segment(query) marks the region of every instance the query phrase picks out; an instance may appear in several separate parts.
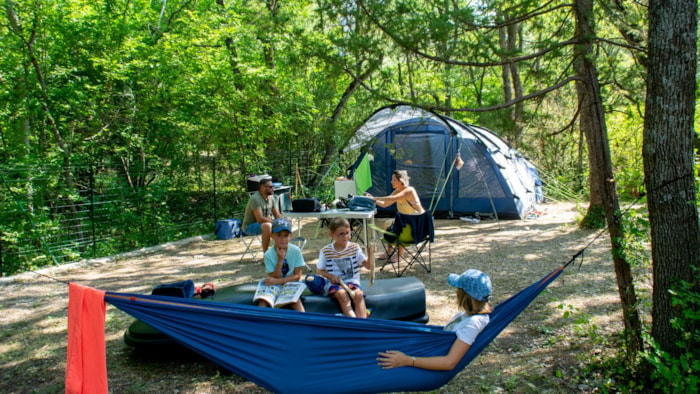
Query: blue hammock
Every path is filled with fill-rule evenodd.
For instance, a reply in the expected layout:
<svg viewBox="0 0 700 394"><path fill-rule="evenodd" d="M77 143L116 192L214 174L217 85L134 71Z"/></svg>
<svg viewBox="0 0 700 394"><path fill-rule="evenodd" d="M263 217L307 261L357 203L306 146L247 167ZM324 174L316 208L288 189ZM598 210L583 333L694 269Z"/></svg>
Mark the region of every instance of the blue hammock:
<svg viewBox="0 0 700 394"><path fill-rule="evenodd" d="M444 385L465 367L563 271L564 265L527 288L495 307L489 323L457 366L452 371L434 371L412 368L383 369L376 364L377 352L389 350L399 350L418 357L427 357L447 354L456 337L454 333L445 331L440 327L408 322L374 319L358 319L315 313L299 313L295 311L158 296L149 296L106 292L105 301L151 326L219 365L271 391L283 393L321 393L330 392L365 393L434 390Z"/></svg>

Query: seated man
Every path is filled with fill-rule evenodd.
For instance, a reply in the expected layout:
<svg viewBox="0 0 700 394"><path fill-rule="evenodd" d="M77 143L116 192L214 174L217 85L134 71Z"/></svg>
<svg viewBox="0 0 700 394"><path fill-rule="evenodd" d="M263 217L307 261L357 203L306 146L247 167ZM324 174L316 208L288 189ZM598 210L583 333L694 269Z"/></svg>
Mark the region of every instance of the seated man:
<svg viewBox="0 0 700 394"><path fill-rule="evenodd" d="M269 246L273 220L282 216L278 210L271 179L264 179L259 182L259 189L251 197L246 206L244 217L242 224L243 233L246 235L262 235L262 242L263 252L266 252Z"/></svg>

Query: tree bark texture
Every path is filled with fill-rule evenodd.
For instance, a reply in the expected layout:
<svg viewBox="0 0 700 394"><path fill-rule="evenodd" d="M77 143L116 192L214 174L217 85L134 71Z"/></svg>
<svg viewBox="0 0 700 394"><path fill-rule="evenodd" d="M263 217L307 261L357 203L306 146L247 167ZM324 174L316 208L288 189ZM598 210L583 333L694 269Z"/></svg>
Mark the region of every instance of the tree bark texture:
<svg viewBox="0 0 700 394"><path fill-rule="evenodd" d="M670 291L679 279L694 283L694 291L700 291L697 278L693 277L692 266L700 267L700 231L698 225L697 198L697 187L695 183L693 141L695 137L694 121L697 57L697 0L660 1L650 0L649 5L649 63L644 130L643 154L651 232L653 271L652 335L662 349L675 356L680 353L674 342L675 336L670 321L682 312L672 307Z"/></svg>
<svg viewBox="0 0 700 394"><path fill-rule="evenodd" d="M517 63L506 63L501 66L501 77L504 93L504 102L508 103L513 100L518 100L522 98L524 94L524 90L520 76L520 71ZM512 24L498 29L499 37L499 44L503 54L500 59L505 63L509 57L516 53L521 53L521 42L520 38L521 26L518 24ZM524 102L517 102L510 111L510 119L513 127L509 132L509 140L513 145L517 147L521 145L524 131L523 117L524 111Z"/></svg>
<svg viewBox="0 0 700 394"><path fill-rule="evenodd" d="M511 112L511 118L513 123L514 143L515 147L520 147L522 144L524 129L523 117L524 111L524 102L517 102L514 106ZM508 26L508 49L521 54L521 46L522 40L520 39L522 28L521 24L513 24ZM509 68L513 84L514 93L514 97L517 101L523 97L524 91L520 74L518 63L510 63Z"/></svg>
<svg viewBox="0 0 700 394"><path fill-rule="evenodd" d="M633 359L642 348L641 331L641 321L637 308L637 299L630 265L623 254L623 231L618 216L620 212L607 135L604 110L600 93L597 71L594 61L592 39L595 35L593 28L593 12L591 0L576 0L575 9L577 21L576 32L577 38L583 42L575 47L574 67L580 80L576 82L577 92L581 108L580 115L580 125L586 136L590 169L591 194L595 189L599 196L600 203L604 212L611 241L612 254L627 336L627 347L629 359Z"/></svg>

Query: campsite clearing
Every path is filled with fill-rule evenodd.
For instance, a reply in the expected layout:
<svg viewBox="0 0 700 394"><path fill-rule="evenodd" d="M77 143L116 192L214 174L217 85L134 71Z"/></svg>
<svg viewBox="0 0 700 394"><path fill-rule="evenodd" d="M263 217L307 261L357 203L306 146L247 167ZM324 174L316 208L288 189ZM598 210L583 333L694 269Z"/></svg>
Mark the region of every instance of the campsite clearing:
<svg viewBox="0 0 700 394"><path fill-rule="evenodd" d="M103 290L122 292L148 293L159 284L192 278L197 285L213 282L217 288L254 281L263 275L263 267L249 259L239 260L244 249L239 240L216 241L207 236L145 249L123 255L65 266L1 279L0 307L3 315L0 348L2 357L0 393L62 392L65 370L68 287L64 282L72 281ZM593 392L603 385L599 377L583 372L584 365L618 349L617 335L623 328L607 233L588 246L583 264L573 264L471 364L438 393L474 392L511 392L524 393ZM502 301L567 261L596 237L597 233L576 228L577 207L570 203L552 203L539 206L546 213L533 220L497 221L482 220L478 225L458 220L436 220L436 239L433 245L433 272L427 273L420 268L408 272L425 283L430 324L444 325L455 312L453 291L446 283L447 274L475 267L490 275L494 284L494 303ZM220 371L213 363L189 354L154 354L130 348L123 343L123 333L133 318L108 305L105 333L107 344L107 365L110 391L116 393L149 392L204 393L266 392L245 379ZM329 240L323 235L310 240L304 250L305 259L314 267L319 249ZM318 222L303 220L302 235L311 238ZM393 277L391 272L377 272L377 278ZM637 278L648 277L649 272L639 272Z"/></svg>

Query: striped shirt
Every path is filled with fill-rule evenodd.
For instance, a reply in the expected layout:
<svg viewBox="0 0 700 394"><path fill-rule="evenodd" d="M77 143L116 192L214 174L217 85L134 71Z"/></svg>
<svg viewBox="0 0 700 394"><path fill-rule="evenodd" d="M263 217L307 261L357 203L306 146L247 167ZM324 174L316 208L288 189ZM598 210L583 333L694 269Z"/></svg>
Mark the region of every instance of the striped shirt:
<svg viewBox="0 0 700 394"><path fill-rule="evenodd" d="M340 277L346 283L352 283L360 285L360 270L361 264L367 259L362 249L357 243L349 242L344 250L337 251L334 246L334 243L324 246L319 253L319 260L317 264L317 269L322 269L333 275Z"/></svg>

